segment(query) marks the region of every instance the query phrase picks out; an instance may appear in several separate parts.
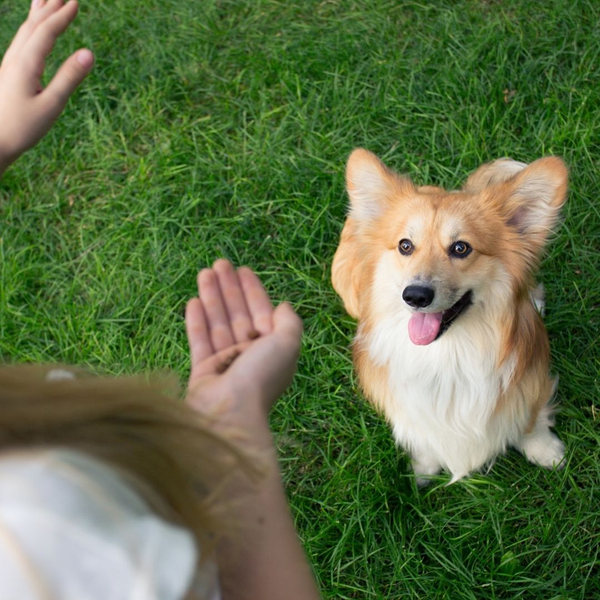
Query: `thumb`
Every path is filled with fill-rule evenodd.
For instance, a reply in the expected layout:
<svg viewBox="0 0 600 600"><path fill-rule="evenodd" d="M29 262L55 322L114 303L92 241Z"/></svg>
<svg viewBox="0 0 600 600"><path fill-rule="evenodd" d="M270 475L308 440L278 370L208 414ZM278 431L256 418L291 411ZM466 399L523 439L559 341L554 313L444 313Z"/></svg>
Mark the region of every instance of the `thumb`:
<svg viewBox="0 0 600 600"><path fill-rule="evenodd" d="M91 70L94 64L94 55L89 49L82 49L75 53L65 61L45 90L41 95L46 102L50 102L51 109L53 113L52 117L55 118L62 112L69 98L75 90Z"/></svg>
<svg viewBox="0 0 600 600"><path fill-rule="evenodd" d="M286 335L295 339L299 345L300 340L302 336L303 326L300 318L293 309L289 303L284 302L275 309L272 319L273 319L274 333Z"/></svg>

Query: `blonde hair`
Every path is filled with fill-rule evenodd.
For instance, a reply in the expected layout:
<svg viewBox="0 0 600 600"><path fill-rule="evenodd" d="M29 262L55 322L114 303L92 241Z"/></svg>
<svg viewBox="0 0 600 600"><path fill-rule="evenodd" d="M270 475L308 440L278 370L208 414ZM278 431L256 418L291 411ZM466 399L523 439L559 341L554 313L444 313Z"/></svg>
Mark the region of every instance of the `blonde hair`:
<svg viewBox="0 0 600 600"><path fill-rule="evenodd" d="M47 376L57 366L0 366L0 451L39 447L60 447L82 452L111 465L134 486L154 511L166 519L190 529L202 549L203 558L214 545L216 537L226 526L222 503L218 502L219 493L233 472L242 468L250 478L261 475L259 465L247 452L215 430L209 418L198 413L177 398L175 378L100 377L69 367L60 367L78 375L73 379L53 381Z"/></svg>

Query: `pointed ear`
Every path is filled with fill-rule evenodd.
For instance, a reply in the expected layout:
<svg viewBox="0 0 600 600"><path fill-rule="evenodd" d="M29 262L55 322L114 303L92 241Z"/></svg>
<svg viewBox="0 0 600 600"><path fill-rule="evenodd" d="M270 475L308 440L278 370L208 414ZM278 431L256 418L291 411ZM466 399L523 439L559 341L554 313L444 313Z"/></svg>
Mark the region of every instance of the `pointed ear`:
<svg viewBox="0 0 600 600"><path fill-rule="evenodd" d="M335 290L341 298L348 313L354 318L359 319L359 299L361 268L359 257L359 249L356 231L356 222L352 217L348 217L342 231L340 243L334 257L332 265L332 283Z"/></svg>
<svg viewBox="0 0 600 600"><path fill-rule="evenodd" d="M466 192L476 194L484 190L487 186L504 182L513 177L528 166L527 164L508 158L503 158L481 165L478 169L471 173L462 189Z"/></svg>
<svg viewBox="0 0 600 600"><path fill-rule="evenodd" d="M372 153L360 148L354 150L348 160L346 171L347 192L350 198L350 216L359 223L379 217L398 195L414 189L410 181L397 175L390 170Z"/></svg>
<svg viewBox="0 0 600 600"><path fill-rule="evenodd" d="M529 244L531 250L537 254L541 251L549 235L556 223L561 209L566 199L568 178L568 171L563 161L556 157L546 157L538 160L530 164L502 186L505 191L502 211L506 224L510 227Z"/></svg>

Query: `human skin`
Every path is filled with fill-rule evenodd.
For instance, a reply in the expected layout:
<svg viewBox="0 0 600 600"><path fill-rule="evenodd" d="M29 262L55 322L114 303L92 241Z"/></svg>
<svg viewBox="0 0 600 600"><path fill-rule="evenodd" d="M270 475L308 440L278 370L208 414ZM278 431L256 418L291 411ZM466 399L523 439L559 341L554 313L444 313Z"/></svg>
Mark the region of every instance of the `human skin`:
<svg viewBox="0 0 600 600"><path fill-rule="evenodd" d="M4 55L0 68L0 175L24 152L34 146L47 133L66 105L70 96L92 69L95 55L88 49L79 49L65 61L47 87L43 88L41 79L45 68L45 60L52 50L57 39L69 26L76 16L79 4L74 0L64 4L63 0L33 0L27 20L22 25Z"/></svg>
<svg viewBox="0 0 600 600"><path fill-rule="evenodd" d="M244 267L236 271L227 260L218 260L213 268L200 271L198 278L199 297L187 303L186 322L192 360L190 383L187 399L189 405L216 418L217 426L225 432L242 431L248 448L260 451L267 468L267 476L255 486L249 487L241 480L232 482L232 487L242 491L244 501L230 505L230 518L241 525L227 535L219 545L217 556L225 600L270 599L303 600L320 598L315 581L294 528L281 479L278 463L268 422L268 411L292 381L300 348L302 323L289 304L284 303L274 308L258 277L249 269Z"/></svg>
<svg viewBox="0 0 600 600"><path fill-rule="evenodd" d="M274 308L259 279L249 268L235 270L229 262L220 259L213 268L201 271L198 278L199 297L188 302L186 320L192 363L187 399L190 407L214 417L214 426L225 433L235 431L242 433L249 448L261 451L268 475L255 487L247 488L242 481L232 483L234 491L242 491L241 501L231 505L231 519L243 525L220 543L217 557L224 600L263 599L311 600L319 597L312 573L296 534L285 495L268 420L268 411L292 381L300 348L302 323L288 303ZM93 67L95 57L90 50L80 49L66 60L44 90L41 82L47 57L59 36L66 30L77 14L79 4L74 0L33 0L28 16L6 52L0 66L0 176L22 153L31 148L46 134L65 107L71 95Z"/></svg>

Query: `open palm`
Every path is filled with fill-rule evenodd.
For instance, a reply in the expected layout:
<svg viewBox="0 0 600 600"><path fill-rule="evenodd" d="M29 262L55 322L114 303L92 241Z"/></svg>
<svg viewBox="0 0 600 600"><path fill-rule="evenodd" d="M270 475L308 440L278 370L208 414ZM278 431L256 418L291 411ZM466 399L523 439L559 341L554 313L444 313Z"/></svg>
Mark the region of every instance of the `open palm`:
<svg viewBox="0 0 600 600"><path fill-rule="evenodd" d="M198 276L199 297L189 301L186 311L186 325L191 354L191 370L188 399L189 404L202 411L224 416L242 426L248 425L247 419L265 418L271 406L290 384L296 368L302 330L301 321L289 304L284 303L274 308L258 277L249 268L243 267L236 271L227 260L218 260L211 269L203 269Z"/></svg>

